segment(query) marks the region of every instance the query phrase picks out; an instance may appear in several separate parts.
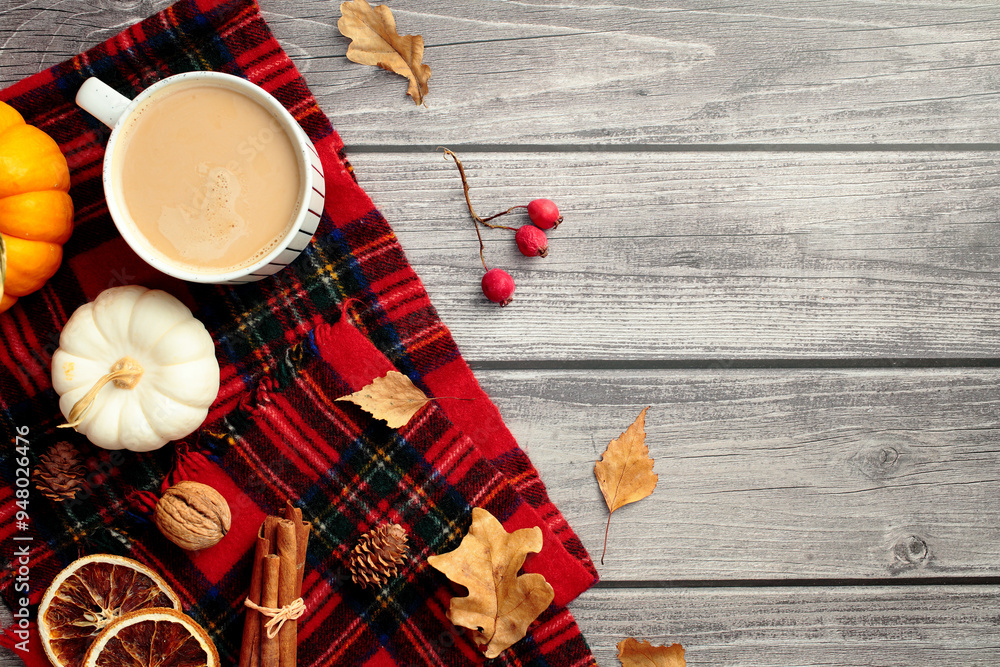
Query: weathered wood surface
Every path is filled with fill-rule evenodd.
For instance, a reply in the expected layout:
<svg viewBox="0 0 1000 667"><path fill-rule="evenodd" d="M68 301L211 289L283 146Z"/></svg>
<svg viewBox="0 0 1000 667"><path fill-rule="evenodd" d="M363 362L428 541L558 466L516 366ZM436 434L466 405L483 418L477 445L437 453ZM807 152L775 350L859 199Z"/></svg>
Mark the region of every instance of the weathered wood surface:
<svg viewBox="0 0 1000 667"><path fill-rule="evenodd" d="M586 592L573 607L579 622L589 629L587 637L600 665L617 665L615 644L628 635L656 644L683 643L689 665L713 667L720 665L752 665L756 667L827 667L834 665L893 667L914 667L920 665L946 665L968 667L994 667L1000 663L1000 631L997 624L997 611L1000 601L996 587L970 586L945 586L929 588L869 587L830 587L619 589L596 589Z"/></svg>
<svg viewBox="0 0 1000 667"><path fill-rule="evenodd" d="M1000 462L997 397L1000 173L996 119L1000 114L1000 16L992 2L740 2L714 7L698 0L609 2L390 0L401 30L424 35L433 75L426 108L413 106L399 77L345 60L347 41L336 32L337 2L260 0L266 17L349 147L360 181L389 219L439 311L590 552L599 555L606 516L592 473L593 461L644 406L651 405L647 426L661 484L652 497L615 513L601 587L587 592L572 607L601 665L615 665L614 644L625 636L684 642L692 665L996 665L1000 660L996 607L1000 593ZM0 87L55 64L170 3L166 0L0 0ZM560 202L568 221L552 234L548 259L523 259L502 231L487 235L487 260L510 269L519 283L514 305L502 310L485 305L478 293L478 247L453 165L432 151L441 144L461 150L480 214L545 195Z"/></svg>
<svg viewBox="0 0 1000 667"><path fill-rule="evenodd" d="M993 326L1000 301L1000 228L996 223L1000 200L1000 165L994 153L684 153L463 153L475 208L482 215L544 196L559 202L567 222L550 233L550 255L543 259L521 257L507 230L486 230L486 262L510 270L517 283L514 305L499 312L480 309L478 240L468 215L457 169L439 153L358 155L353 160L359 180L387 216L468 359L498 361L601 359L615 360L809 358L994 357L1000 354L1000 327ZM500 219L515 227L527 221L523 214Z"/></svg>
<svg viewBox="0 0 1000 667"><path fill-rule="evenodd" d="M433 72L426 108L416 108L405 96L405 82L391 74L350 64L344 57L347 41L337 33L338 3L322 0L260 1L274 32L307 76L322 105L350 143L402 146L448 143L640 144L657 143L940 143L997 142L995 119L1000 113L1000 17L991 3L909 1L875 4L861 0L821 3L772 0L708 5L701 0L610 2L591 0L519 2L427 0L391 0L400 31L423 34ZM166 0L33 0L4 0L0 8L1 81L13 81L69 56L168 4Z"/></svg>
<svg viewBox="0 0 1000 667"><path fill-rule="evenodd" d="M480 371L476 374L545 480L551 495L596 559L600 556L608 514L593 476L593 466L611 439L617 437L647 405L646 438L660 480L652 497L616 511L611 520L607 557L599 570L604 580L710 580L991 576L1000 578L1000 472L996 442L1000 369L771 370L722 368L702 370L644 370Z"/></svg>

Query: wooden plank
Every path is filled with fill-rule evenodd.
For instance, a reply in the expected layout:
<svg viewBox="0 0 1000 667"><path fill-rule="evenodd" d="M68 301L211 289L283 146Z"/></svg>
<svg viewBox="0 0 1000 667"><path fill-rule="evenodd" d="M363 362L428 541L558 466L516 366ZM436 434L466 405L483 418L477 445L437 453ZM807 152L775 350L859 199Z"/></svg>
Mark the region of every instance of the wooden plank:
<svg viewBox="0 0 1000 667"><path fill-rule="evenodd" d="M854 667L861 665L896 667L941 664L968 667L993 667L1000 662L1000 633L996 620L1000 591L997 587L937 587L734 588L625 590L596 589L587 592L570 607L601 666L618 667L616 643L631 635L658 645L681 642L689 665L757 667Z"/></svg>
<svg viewBox="0 0 1000 667"><path fill-rule="evenodd" d="M599 570L604 580L709 580L987 576L1000 576L1000 455L996 440L1000 402L997 396L999 369L716 370L630 370L477 371L481 384L498 405L506 422L537 468L552 498L598 562L609 516L592 471L605 448L647 405L647 442L660 480L651 497L617 510L611 520L607 557Z"/></svg>
<svg viewBox="0 0 1000 667"><path fill-rule="evenodd" d="M1000 230L995 223L1000 201L1000 161L991 153L936 154L902 153L700 153L682 154L532 153L463 155L476 208L483 215L545 195L560 204L567 221L550 234L550 253L545 259L521 257L507 231L486 229L487 264L507 268L518 282L513 304L503 309L490 306L481 295L478 244L454 165L439 154L361 154L353 157L359 180L385 214L467 359L498 361L589 359L997 357L1000 353L1000 332L994 316L1000 303ZM523 225L526 215L508 215L508 224Z"/></svg>
<svg viewBox="0 0 1000 667"><path fill-rule="evenodd" d="M419 109L405 95L405 81L392 74L346 61L347 40L336 30L337 4L318 0L260 2L273 31L298 65L348 143L400 145L454 143L508 144L521 142L565 145L675 143L778 143L996 142L994 121L1000 111L1000 19L993 7L920 2L874 4L860 0L825 3L764 0L709 7L699 0L679 0L668 7L654 0L639 0L622 5L586 0L557 3L500 3L489 0L392 0L400 31L424 35L427 61L433 69L427 106ZM41 2L0 1L0 85L5 85L79 52L167 4L168 0L137 3L129 0Z"/></svg>

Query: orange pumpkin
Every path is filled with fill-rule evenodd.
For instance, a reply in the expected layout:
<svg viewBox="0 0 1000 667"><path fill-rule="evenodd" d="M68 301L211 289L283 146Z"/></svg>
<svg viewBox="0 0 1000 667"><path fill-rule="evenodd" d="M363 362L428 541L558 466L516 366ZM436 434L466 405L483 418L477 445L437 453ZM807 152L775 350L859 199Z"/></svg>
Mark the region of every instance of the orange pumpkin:
<svg viewBox="0 0 1000 667"><path fill-rule="evenodd" d="M69 195L70 177L67 163L56 142L41 130L25 123L21 115L7 104L0 102L0 231L6 247L7 267L0 312L7 310L17 298L38 290L59 268L62 258L62 245L70 238L73 222L73 205Z"/></svg>

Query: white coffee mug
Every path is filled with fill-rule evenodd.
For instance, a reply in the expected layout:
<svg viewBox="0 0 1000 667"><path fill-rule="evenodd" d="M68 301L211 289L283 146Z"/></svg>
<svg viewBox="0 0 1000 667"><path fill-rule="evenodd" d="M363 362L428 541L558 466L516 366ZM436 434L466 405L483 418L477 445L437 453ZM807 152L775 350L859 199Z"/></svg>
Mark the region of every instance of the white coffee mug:
<svg viewBox="0 0 1000 667"><path fill-rule="evenodd" d="M235 284L252 282L274 274L290 263L307 247L317 228L323 209L325 197L325 184L322 165L315 148L298 123L275 98L258 86L240 77L218 72L198 71L170 76L149 87L131 101L98 79L91 77L84 82L76 96L76 103L112 129L105 153L102 177L108 208L117 228L130 247L145 261L161 272L186 281L204 283ZM293 222L284 238L269 252L251 265L224 273L198 273L172 263L153 249L132 220L122 200L120 177L121 170L112 168L115 159L121 159L115 147L132 114L150 100L168 88L180 83L219 86L241 93L268 110L288 136L295 150L300 174L301 191Z"/></svg>

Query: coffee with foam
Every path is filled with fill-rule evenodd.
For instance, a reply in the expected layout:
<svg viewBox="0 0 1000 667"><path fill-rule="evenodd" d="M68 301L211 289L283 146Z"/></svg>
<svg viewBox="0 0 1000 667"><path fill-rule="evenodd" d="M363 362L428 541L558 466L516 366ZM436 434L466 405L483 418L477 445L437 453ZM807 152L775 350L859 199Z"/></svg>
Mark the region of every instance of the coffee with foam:
<svg viewBox="0 0 1000 667"><path fill-rule="evenodd" d="M295 145L271 113L251 98L224 86L179 83L164 89L137 109L123 129L115 160L121 171L120 201L151 251L170 263L200 274L225 273L250 266L279 245L291 229L301 202L301 175Z"/></svg>

